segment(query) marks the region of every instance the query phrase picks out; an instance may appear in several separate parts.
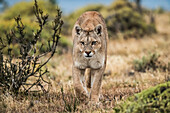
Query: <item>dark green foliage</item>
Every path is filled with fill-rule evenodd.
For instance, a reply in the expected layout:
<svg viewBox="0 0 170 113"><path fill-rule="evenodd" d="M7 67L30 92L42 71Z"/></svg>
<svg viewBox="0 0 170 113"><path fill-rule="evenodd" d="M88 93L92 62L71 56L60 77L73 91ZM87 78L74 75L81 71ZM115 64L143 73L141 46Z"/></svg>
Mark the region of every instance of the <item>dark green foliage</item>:
<svg viewBox="0 0 170 113"><path fill-rule="evenodd" d="M133 7L131 3L129 2L127 1L129 0L117 0L113 2L108 9L111 11L113 10L117 10L127 7L132 8Z"/></svg>
<svg viewBox="0 0 170 113"><path fill-rule="evenodd" d="M136 71L145 72L146 70L153 69L154 70L158 68L158 61L159 55L154 53L155 54L151 54L147 56L143 56L142 59L136 60L134 60L134 65L133 66Z"/></svg>
<svg viewBox="0 0 170 113"><path fill-rule="evenodd" d="M56 5L56 0L49 0L50 3L54 5L55 3Z"/></svg>
<svg viewBox="0 0 170 113"><path fill-rule="evenodd" d="M123 34L124 38L133 37L138 37L155 32L156 32L156 30L154 24L147 24L143 17L143 15L139 12L141 11L136 10L136 7L135 7L130 3L126 0L116 0L109 8L111 12L114 12L110 14L106 17L106 23L108 27L109 34L112 35L117 34L115 33L121 32Z"/></svg>
<svg viewBox="0 0 170 113"><path fill-rule="evenodd" d="M6 33L6 37L2 38L0 36L0 86L4 91L8 91L16 94L22 86L24 90L24 92L28 92L34 85L39 86L44 92L45 90L42 84L43 83L48 83L48 82L44 80L43 75L44 75L49 72L46 68L45 70L44 67L53 56L55 54L57 45L58 43L60 33L63 22L61 19L61 11L57 8L56 16L52 22L53 24L51 31L52 32L51 37L49 37L47 42L48 46L45 48L43 48L44 44L42 43L41 43L42 39L41 35L43 31L44 27L47 23L48 19L48 15L46 14L44 15L43 11L39 8L36 0L33 9L39 28L28 38L26 36L27 33L25 28L28 27L24 25L20 16L16 17L15 20L16 24L15 29L12 30L8 33ZM15 53L15 48L19 48L19 50L18 57L14 57ZM31 83L27 83L27 80L32 77L34 81ZM48 54L48 57L41 62L41 58L43 58L43 57ZM16 46L18 47L14 48L13 44L18 45ZM5 51L4 51L6 49L7 52L5 56ZM38 51L42 51L42 54L38 52ZM43 52L42 49L42 48L44 49Z"/></svg>
<svg viewBox="0 0 170 113"><path fill-rule="evenodd" d="M170 71L170 62L165 63L163 62L158 58L161 56L155 53L152 54L150 54L146 56L143 56L142 59L138 59L133 61L133 67L135 71L144 72L147 70L154 70L152 71L157 70L162 71L167 72L165 71Z"/></svg>
<svg viewBox="0 0 170 113"><path fill-rule="evenodd" d="M136 94L128 99L124 102L118 105L114 108L114 111L117 113L169 113L170 111L170 82L167 82L156 86L143 91L141 93L137 94Z"/></svg>
<svg viewBox="0 0 170 113"><path fill-rule="evenodd" d="M16 15L22 15L20 16L24 17L24 19L29 19L25 17L28 17L35 20L34 13L32 6L34 5L34 2L29 2L23 1L21 2L20 2L5 10L4 13L3 13L1 18L6 19L4 20L9 20L13 19ZM39 5L44 12L45 13L49 13L51 18L51 16L55 16L57 7L55 4L51 4L50 2L46 1L39 1ZM18 9L19 7L19 11Z"/></svg>
<svg viewBox="0 0 170 113"><path fill-rule="evenodd" d="M155 9L154 12L160 14L161 14L165 12L163 8L161 7L159 7Z"/></svg>

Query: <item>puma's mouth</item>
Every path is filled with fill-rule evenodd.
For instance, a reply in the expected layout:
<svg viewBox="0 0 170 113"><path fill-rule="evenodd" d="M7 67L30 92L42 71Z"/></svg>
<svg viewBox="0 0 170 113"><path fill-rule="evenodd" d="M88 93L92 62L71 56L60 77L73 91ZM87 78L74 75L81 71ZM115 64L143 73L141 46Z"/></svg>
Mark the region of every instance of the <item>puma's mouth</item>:
<svg viewBox="0 0 170 113"><path fill-rule="evenodd" d="M93 56L88 56L90 55L86 56L85 57L89 58Z"/></svg>

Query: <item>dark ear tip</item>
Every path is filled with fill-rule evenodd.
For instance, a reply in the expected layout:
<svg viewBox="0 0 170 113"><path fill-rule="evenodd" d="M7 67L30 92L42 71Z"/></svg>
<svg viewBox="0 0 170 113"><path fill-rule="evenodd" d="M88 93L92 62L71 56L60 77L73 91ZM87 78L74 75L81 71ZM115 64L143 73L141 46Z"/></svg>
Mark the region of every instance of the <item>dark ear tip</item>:
<svg viewBox="0 0 170 113"><path fill-rule="evenodd" d="M97 35L101 35L102 31L102 27L103 28L101 24L98 24L95 29L95 30L97 34Z"/></svg>
<svg viewBox="0 0 170 113"><path fill-rule="evenodd" d="M75 31L77 35L80 35L81 31L81 27L78 25L75 26Z"/></svg>
<svg viewBox="0 0 170 113"><path fill-rule="evenodd" d="M76 24L75 29L79 29L80 27L81 26L77 25Z"/></svg>
<svg viewBox="0 0 170 113"><path fill-rule="evenodd" d="M98 28L102 28L102 25L100 24L97 25Z"/></svg>

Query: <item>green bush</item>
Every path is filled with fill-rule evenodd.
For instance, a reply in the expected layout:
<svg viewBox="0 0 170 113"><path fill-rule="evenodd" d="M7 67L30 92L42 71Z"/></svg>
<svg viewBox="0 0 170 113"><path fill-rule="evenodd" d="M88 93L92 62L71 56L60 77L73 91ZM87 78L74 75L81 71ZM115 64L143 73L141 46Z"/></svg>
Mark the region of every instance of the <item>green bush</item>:
<svg viewBox="0 0 170 113"><path fill-rule="evenodd" d="M12 54L12 55L17 56L20 54L20 48L18 44L10 44L9 48L12 48L13 49ZM5 47L3 50L3 52L6 56L8 53L8 47Z"/></svg>
<svg viewBox="0 0 170 113"><path fill-rule="evenodd" d="M1 18L6 19L4 20L9 20L13 19L16 15L20 15L25 18L25 16L30 18L32 16L35 20L35 17L33 17L34 13L32 5L33 7L34 3L35 2L28 2L22 1L24 2L20 2L14 5L8 9L6 9L4 13L3 13ZM51 15L51 16L55 16L56 11L57 7L57 6L52 4L46 0L44 1L39 1L39 6L43 8L41 9L45 12L43 13L47 13ZM18 9L19 7L19 11Z"/></svg>
<svg viewBox="0 0 170 113"><path fill-rule="evenodd" d="M160 14L161 14L165 12L163 8L161 7L159 7L155 9L154 12Z"/></svg>
<svg viewBox="0 0 170 113"><path fill-rule="evenodd" d="M62 37L59 42L59 46L61 46L63 48L67 48L72 46L71 42L64 36L60 36Z"/></svg>
<svg viewBox="0 0 170 113"><path fill-rule="evenodd" d="M86 6L77 10L69 15L65 17L65 24L63 32L64 31L68 31L63 33L68 35L68 32L70 35L74 24L79 16L83 13L87 11L97 11L101 13L104 17L106 21L107 26L109 35L112 37L117 37L117 33L121 33L120 32L123 34L124 38L133 37L140 37L147 34L150 34L157 31L154 24L147 24L142 15L136 10L136 6L127 0L115 0L112 4L108 6L100 5L92 5Z"/></svg>
<svg viewBox="0 0 170 113"><path fill-rule="evenodd" d="M109 11L114 13L110 13L106 18L106 23L108 27L108 31L111 36L119 32L121 32L123 34L124 38L133 37L138 37L142 36L146 34L149 34L153 32L156 32L155 26L150 24L147 24L143 17L136 9L136 7L126 0L117 0L109 7Z"/></svg>
<svg viewBox="0 0 170 113"><path fill-rule="evenodd" d="M132 8L132 4L126 0L117 0L115 1L110 5L108 9L111 11L113 10L117 10L121 9L125 7L129 7Z"/></svg>
<svg viewBox="0 0 170 113"><path fill-rule="evenodd" d="M134 60L133 64L133 68L137 71L144 72L147 70L152 69L154 70L158 68L158 64L157 66L158 62L159 55L154 53L155 54L151 54L147 56L143 56L142 59Z"/></svg>
<svg viewBox="0 0 170 113"><path fill-rule="evenodd" d="M114 111L117 113L169 113L170 111L170 82L165 82L167 83L160 84L156 86L143 91L140 93L136 94L133 96L127 99L125 102L118 105L114 108Z"/></svg>
<svg viewBox="0 0 170 113"><path fill-rule="evenodd" d="M61 35L61 39L59 41L57 51L58 54L63 54L68 52L72 46L71 40L70 42L67 38L68 37L62 36Z"/></svg>

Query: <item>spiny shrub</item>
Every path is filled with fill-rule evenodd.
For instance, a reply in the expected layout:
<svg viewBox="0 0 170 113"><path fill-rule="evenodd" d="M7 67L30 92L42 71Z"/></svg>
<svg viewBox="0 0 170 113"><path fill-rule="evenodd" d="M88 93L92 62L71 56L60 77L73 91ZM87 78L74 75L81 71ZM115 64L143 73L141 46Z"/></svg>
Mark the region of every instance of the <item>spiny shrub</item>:
<svg viewBox="0 0 170 113"><path fill-rule="evenodd" d="M28 92L32 87L37 86L38 86L44 91L43 83L48 83L48 82L44 80L43 75L47 74L48 70L44 68L45 66L53 56L56 52L56 49L60 36L61 29L63 22L61 19L61 12L58 8L55 13L57 13L55 18L52 22L52 27L51 31L52 33L51 37L49 37L47 42L48 46L44 49L42 53L37 52L41 51L44 45L44 44L40 42L42 41L42 37L41 35L43 31L45 25L47 24L48 20L48 15L43 13L43 12L39 7L36 0L35 1L33 9L33 10L36 17L39 28L31 35L29 39L25 37L27 33L25 30L26 27L22 21L20 16L19 16L15 18L16 24L15 29L11 30L8 34L6 31L6 37L0 38L0 87L2 87L3 91L7 91L11 93L18 93L18 91L22 88L24 92ZM16 43L18 48L20 49L18 57L14 57L14 50L13 46L11 46L12 43ZM29 83L27 81L32 78L33 82ZM7 51L7 55L4 54L4 49L8 50ZM48 57L44 58L45 57L48 53ZM37 45L41 43L40 47ZM42 60L43 57L43 62Z"/></svg>

